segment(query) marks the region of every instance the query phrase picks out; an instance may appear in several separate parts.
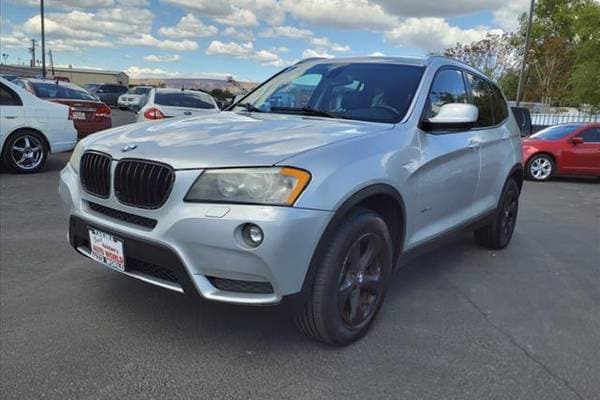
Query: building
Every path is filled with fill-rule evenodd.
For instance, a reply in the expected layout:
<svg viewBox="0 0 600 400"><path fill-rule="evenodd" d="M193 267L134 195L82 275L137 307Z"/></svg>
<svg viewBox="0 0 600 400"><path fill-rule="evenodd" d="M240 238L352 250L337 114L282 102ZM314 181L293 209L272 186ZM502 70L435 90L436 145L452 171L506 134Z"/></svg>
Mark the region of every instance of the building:
<svg viewBox="0 0 600 400"><path fill-rule="evenodd" d="M129 76L125 73L121 71L113 71L97 69L72 68L58 67L52 68L48 66L47 71L47 78L52 79L56 77L62 78L66 78L71 82L80 85L91 83L111 83L129 86ZM42 72L41 68L32 68L24 66L8 65L0 65L0 73L5 74L11 74L23 77L42 77Z"/></svg>

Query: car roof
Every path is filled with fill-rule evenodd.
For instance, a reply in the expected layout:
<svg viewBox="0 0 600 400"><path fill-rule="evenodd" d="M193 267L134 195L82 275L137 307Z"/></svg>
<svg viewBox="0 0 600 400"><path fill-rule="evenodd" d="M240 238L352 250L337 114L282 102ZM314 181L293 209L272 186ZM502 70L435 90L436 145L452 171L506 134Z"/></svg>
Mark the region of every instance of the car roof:
<svg viewBox="0 0 600 400"><path fill-rule="evenodd" d="M204 91L200 90L182 89L170 88L155 88L156 92L165 93L176 93L181 92L188 93L192 92L193 93L202 93L207 95L211 95L210 94Z"/></svg>

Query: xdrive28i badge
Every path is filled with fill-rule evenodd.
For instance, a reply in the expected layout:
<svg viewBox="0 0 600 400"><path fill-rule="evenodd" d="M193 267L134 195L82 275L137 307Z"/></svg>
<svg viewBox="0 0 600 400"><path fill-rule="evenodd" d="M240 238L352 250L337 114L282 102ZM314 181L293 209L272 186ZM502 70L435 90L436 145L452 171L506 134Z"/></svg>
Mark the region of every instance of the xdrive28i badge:
<svg viewBox="0 0 600 400"><path fill-rule="evenodd" d="M122 152L128 152L133 150L137 148L138 146L135 144L130 144L128 145L127 145L122 148Z"/></svg>

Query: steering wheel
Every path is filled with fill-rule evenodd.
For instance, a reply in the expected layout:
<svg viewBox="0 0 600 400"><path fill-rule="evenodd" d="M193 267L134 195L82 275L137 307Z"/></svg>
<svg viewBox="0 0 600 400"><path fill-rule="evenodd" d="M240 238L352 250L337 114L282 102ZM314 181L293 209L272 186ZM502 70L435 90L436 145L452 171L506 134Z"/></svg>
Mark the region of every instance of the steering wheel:
<svg viewBox="0 0 600 400"><path fill-rule="evenodd" d="M373 108L382 108L391 111L397 115L401 115L401 113L395 108L391 106L387 105L379 104L381 105L374 105L370 107Z"/></svg>

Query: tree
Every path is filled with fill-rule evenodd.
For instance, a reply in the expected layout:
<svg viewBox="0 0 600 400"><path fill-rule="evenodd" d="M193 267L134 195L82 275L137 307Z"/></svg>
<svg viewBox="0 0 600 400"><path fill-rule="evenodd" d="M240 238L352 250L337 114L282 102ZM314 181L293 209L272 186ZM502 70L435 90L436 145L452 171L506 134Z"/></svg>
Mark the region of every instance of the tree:
<svg viewBox="0 0 600 400"><path fill-rule="evenodd" d="M498 80L504 74L508 71L514 70L518 65L518 58L516 57L515 50L510 41L510 36L506 34L499 35L490 33L484 39L468 44L462 44L458 43L455 47L450 48L443 51L443 55L463 62L480 70L494 80Z"/></svg>
<svg viewBox="0 0 600 400"><path fill-rule="evenodd" d="M575 21L574 27L576 42L575 51L575 65L570 79L570 83L572 87L572 100L581 104L588 104L596 109L600 109L600 4L594 3L590 3L581 8Z"/></svg>

